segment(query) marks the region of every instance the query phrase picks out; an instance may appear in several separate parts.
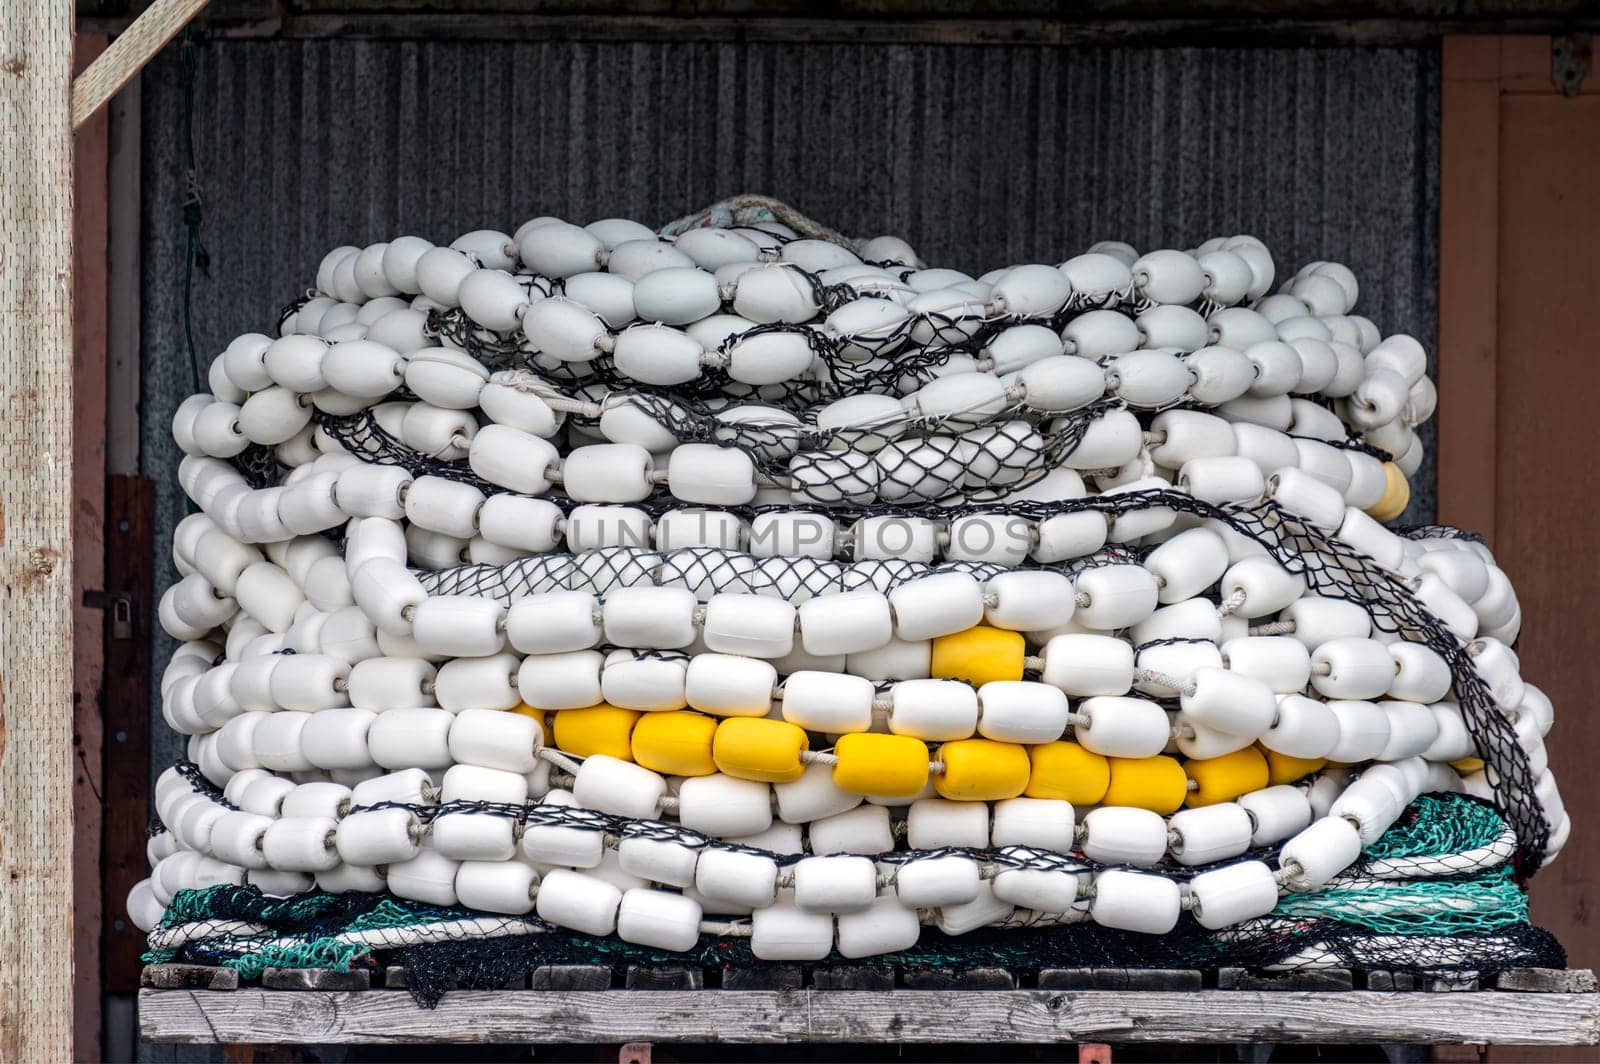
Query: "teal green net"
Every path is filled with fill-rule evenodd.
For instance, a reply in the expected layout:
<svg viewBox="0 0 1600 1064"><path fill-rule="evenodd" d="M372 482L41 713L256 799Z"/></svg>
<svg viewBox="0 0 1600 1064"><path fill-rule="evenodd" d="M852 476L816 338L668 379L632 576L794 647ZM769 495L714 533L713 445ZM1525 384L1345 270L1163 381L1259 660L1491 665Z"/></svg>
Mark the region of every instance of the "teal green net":
<svg viewBox="0 0 1600 1064"><path fill-rule="evenodd" d="M1527 922L1527 896L1515 883L1508 867L1473 876L1441 879L1387 881L1367 880L1355 885L1338 885L1313 893L1285 895L1273 915L1288 917L1335 920L1379 934L1447 934L1496 931Z"/></svg>
<svg viewBox="0 0 1600 1064"><path fill-rule="evenodd" d="M1506 824L1491 805L1454 794L1430 794L1419 797L1387 832L1363 852L1366 859L1410 857L1445 857L1470 851L1491 845L1506 831Z"/></svg>

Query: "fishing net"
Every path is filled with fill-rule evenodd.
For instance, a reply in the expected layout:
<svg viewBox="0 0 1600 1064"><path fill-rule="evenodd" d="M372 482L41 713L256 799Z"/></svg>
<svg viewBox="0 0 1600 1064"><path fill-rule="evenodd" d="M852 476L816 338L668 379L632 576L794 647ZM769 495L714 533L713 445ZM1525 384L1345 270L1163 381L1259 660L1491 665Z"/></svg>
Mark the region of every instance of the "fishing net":
<svg viewBox="0 0 1600 1064"><path fill-rule="evenodd" d="M940 428L962 427L960 414L940 419L907 418L891 426L820 430L804 416L818 399L868 391L905 390L894 382L848 379L830 396L784 392L760 397L776 415L801 412L789 421L723 418L693 390L652 388L607 375L603 358L579 364L612 390L602 404L573 403L574 416L595 423L605 405L625 404L649 416L680 442L711 442L749 454L758 471L823 505L839 527L874 516L945 523L965 515L995 514L1030 522L1087 510L1115 516L1159 508L1218 521L1262 545L1281 566L1304 577L1311 593L1364 605L1379 630L1425 644L1449 664L1464 719L1484 761L1500 809L1518 836L1518 874L1530 876L1542 860L1549 830L1538 803L1526 754L1459 640L1418 601L1411 587L1367 556L1273 503L1216 506L1179 491L1131 491L1044 503L1006 498L1054 469L1081 441L1088 424L1121 404L1113 399L1063 415L1008 421L1006 412L984 411L993 432L958 453L927 446L908 448L887 474L871 453L890 438L935 436ZM622 547L585 553L533 556L502 565L469 565L425 575L429 594L474 594L509 602L541 590L605 590L648 583L688 587L702 597L721 592L777 594L798 600L841 587L842 571L815 558L762 559L706 548L666 553ZM344 417L317 414L318 428L366 461L403 466L415 476L441 476L492 493L497 489L472 473L466 461L431 458L405 445L369 410ZM552 397L575 382L552 377L506 340L485 349L482 329L466 328L457 310L430 312L430 330L444 331L491 369L516 371L496 375ZM927 324L911 318L884 350L921 342L921 350L975 355L997 331L1021 321L1010 315L1001 321L955 319ZM860 370L820 331L809 327L765 326L802 332L828 367L843 375ZM869 582L882 590L935 570L972 567L907 564L873 566ZM234 461L253 482L277 468L268 449L250 448ZM806 274L820 302L848 302L862 294ZM1467 533L1430 524L1401 530L1413 538L1473 538ZM1045 323L1057 329L1089 305L1077 297ZM664 490L637 508L655 515L674 505ZM744 520L788 506L728 508ZM915 376L921 362L905 363L903 352L885 366ZM1128 293L1093 298L1096 306L1123 304ZM727 406L726 379L706 391ZM552 294L560 283L535 279L541 293ZM1075 568L1118 560L1112 555L1075 563ZM1386 456L1355 439L1341 444Z"/></svg>
<svg viewBox="0 0 1600 1064"><path fill-rule="evenodd" d="M1339 264L1312 263L1272 295L1269 252L1245 236L1145 255L1111 243L1061 265L1016 266L979 277L922 268L901 241L856 244L766 200L743 198L651 231L613 219L614 242L565 223L469 234L447 249L413 237L329 254L313 294L284 308L277 338L241 336L210 374L220 396L194 396L175 423L184 489L202 510L174 539L184 583L163 599L162 625L186 643L163 682L163 716L190 739L187 758L160 781L151 875L134 898L155 959L199 960L237 968L405 966L419 1001L559 963L760 965L756 957L885 952L870 965L913 968L1167 967L1471 972L1561 962L1553 941L1528 926L1523 883L1560 847L1567 823L1543 760L1548 700L1522 683L1512 650L1521 617L1509 583L1469 535L1435 525L1383 529L1404 507L1433 399L1421 346L1353 315L1355 279ZM694 259L675 233L779 219L796 230L711 238L750 251L730 272ZM807 708L801 688L819 673L850 677L853 717ZM784 812L796 777L828 783L847 812ZM924 727L911 717L943 712L928 688L898 687L920 679L973 706L971 722ZM1095 698L1118 699L1144 732L1121 743L1095 724ZM847 742L887 728L912 746L870 755L852 776ZM1065 676L1099 656L1130 659L1128 676L1088 684ZM853 874L848 905L801 894L801 880ZM941 859L962 890L916 895L915 880ZM1436 561L1506 584L1495 599L1431 568ZM1064 760L1088 752L1111 780L1093 792ZM969 750L1005 783L957 785ZM788 919L807 928L803 948L763 937ZM569 901L615 896L606 918L585 919ZM1363 655L1361 683L1333 677L1338 656ZM1112 788L1137 772L1165 773L1160 786ZM1209 702L1197 692L1215 676L1237 694ZM964 817L918 839L915 818ZM1027 587L1032 613L1002 599Z"/></svg>
<svg viewBox="0 0 1600 1064"><path fill-rule="evenodd" d="M1561 967L1565 956L1550 935L1528 925L1526 902L1501 854L1458 872L1379 879L1402 860L1435 867L1461 854L1489 850L1506 829L1490 805L1463 795L1429 795L1419 798L1348 874L1318 892L1286 894L1273 914L1217 933L1188 920L1159 938L1079 923L1047 926L1020 920L956 937L928 927L915 947L890 956L852 962L836 955L818 966L846 963L906 970L1004 967L1025 978L1047 968L1245 968L1279 972L1333 967L1415 973L1495 972L1514 967ZM619 973L633 965L761 967L748 949L748 923L732 919L688 953L668 953L564 930L532 917L514 918L360 892L269 898L253 887L225 885L176 894L146 960L209 963L234 968L245 978L257 978L266 967L358 968L394 964L407 969L407 985L420 1004L431 1005L449 988L496 988L543 965L606 965ZM683 829L669 824L619 820L589 811L530 808L528 822L575 825L683 841ZM1016 867L1094 867L1079 855L986 852L977 855ZM471 811L513 816L513 810L477 803ZM445 805L419 808L435 817L461 808Z"/></svg>
<svg viewBox="0 0 1600 1064"><path fill-rule="evenodd" d="M1094 511L1112 517L1159 507L1217 521L1260 544L1284 568L1303 577L1312 594L1362 604L1379 630L1429 646L1450 666L1464 721L1489 771L1497 806L1518 838L1518 874L1531 875L1542 861L1548 834L1526 753L1517 742L1512 723L1498 707L1460 640L1417 600L1411 588L1358 551L1267 500L1254 505L1213 505L1181 491L1129 491L1066 501L907 508L837 508L829 512L840 525L875 515L944 521L975 513L995 513L1034 522L1067 513ZM429 594L474 594L509 603L534 592L559 589L597 592L643 584L687 587L703 597L720 592L777 593L796 600L849 586L839 565L811 558L763 559L712 549L660 552L620 547L584 553L532 556L502 566L474 565L422 574ZM852 567L853 579L887 590L909 579L949 569L973 571L962 563L936 565L901 561ZM1113 564L1127 556L1113 550L1056 569L1074 573L1094 564Z"/></svg>

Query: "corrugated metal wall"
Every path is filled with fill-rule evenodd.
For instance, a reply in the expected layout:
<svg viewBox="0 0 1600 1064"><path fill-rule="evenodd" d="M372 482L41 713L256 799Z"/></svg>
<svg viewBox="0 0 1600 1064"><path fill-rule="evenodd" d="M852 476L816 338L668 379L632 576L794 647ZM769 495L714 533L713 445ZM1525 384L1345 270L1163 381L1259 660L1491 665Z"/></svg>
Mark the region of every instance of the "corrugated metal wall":
<svg viewBox="0 0 1600 1064"><path fill-rule="evenodd" d="M1249 232L1265 240L1288 270L1314 258L1346 262L1364 283L1359 309L1387 331L1410 331L1431 348L1435 334L1438 56L1434 49L1155 49L917 46L216 41L199 46L193 143L211 271L195 281L193 327L203 366L236 333L269 328L279 307L307 286L325 249L416 233L441 242L474 227L512 228L532 214L551 213L581 221L618 214L658 224L737 191L772 193L845 233L900 233L931 262L979 271L1014 261L1058 261L1105 237L1144 247L1190 247L1207 236ZM183 509L167 427L176 404L195 387L183 340L185 170L179 143L184 101L172 48L144 74L144 471L157 478L163 538ZM169 764L178 743L158 725L155 762ZM1432 513L1431 465L1420 479L1418 516Z"/></svg>

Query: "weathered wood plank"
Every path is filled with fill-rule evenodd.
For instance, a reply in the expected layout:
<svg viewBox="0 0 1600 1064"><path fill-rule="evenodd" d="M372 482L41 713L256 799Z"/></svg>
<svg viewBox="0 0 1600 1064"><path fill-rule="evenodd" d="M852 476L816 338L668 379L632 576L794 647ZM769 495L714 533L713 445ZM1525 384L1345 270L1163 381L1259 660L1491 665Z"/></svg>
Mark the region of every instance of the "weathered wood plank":
<svg viewBox="0 0 1600 1064"><path fill-rule="evenodd" d="M1109 990L1132 991L1164 991L1201 990L1204 976L1197 970L1172 969L1075 968L1071 969L1046 969L1039 971L1038 988L1046 990Z"/></svg>
<svg viewBox="0 0 1600 1064"><path fill-rule="evenodd" d="M72 125L79 127L124 84L139 72L142 67L206 5L207 0L154 0L93 64L71 84Z"/></svg>
<svg viewBox="0 0 1600 1064"><path fill-rule="evenodd" d="M1366 974L1366 989L1376 991L1410 991L1416 988L1416 979L1411 973L1386 971L1371 971Z"/></svg>
<svg viewBox="0 0 1600 1064"><path fill-rule="evenodd" d="M704 989L704 973L701 969L684 966L664 966L630 965L625 974L624 987L629 990L664 991L695 991Z"/></svg>
<svg viewBox="0 0 1600 1064"><path fill-rule="evenodd" d="M1339 993L1226 991L1171 992L991 991L597 992L453 992L434 1010L421 1010L401 991L278 994L245 988L229 993L145 990L139 995L141 1034L148 1041L174 1043L621 1043L631 1041L746 1043L962 1042L1035 1043L1068 1041L1233 1043L1238 1042L1391 1043L1600 1044L1600 994L1534 994L1487 992L1440 995L1348 991Z"/></svg>
<svg viewBox="0 0 1600 1064"><path fill-rule="evenodd" d="M531 974L531 989L535 991L603 991L610 988L612 981L612 973L609 967L593 965L552 965L535 968Z"/></svg>
<svg viewBox="0 0 1600 1064"><path fill-rule="evenodd" d="M731 967L722 972L722 989L729 991L798 991L804 984L804 971L799 965L763 965L755 967Z"/></svg>
<svg viewBox="0 0 1600 1064"><path fill-rule="evenodd" d="M228 968L190 964L173 963L169 964L155 964L144 967L139 976L140 987L169 990L194 989L217 991L232 991L239 987L239 976L236 970Z"/></svg>
<svg viewBox="0 0 1600 1064"><path fill-rule="evenodd" d="M1584 993L1593 992L1600 988L1593 971L1577 969L1518 968L1505 971L1495 977L1494 985L1498 990L1511 991L1549 993Z"/></svg>
<svg viewBox="0 0 1600 1064"><path fill-rule="evenodd" d="M1016 977L1004 968L987 967L960 971L948 969L914 969L902 971L902 984L907 990L954 990L977 991L1012 990L1016 988Z"/></svg>
<svg viewBox="0 0 1600 1064"><path fill-rule="evenodd" d="M341 971L332 969L267 967L261 974L262 987L273 990L303 992L328 991L363 991L371 988L371 971L364 969Z"/></svg>
<svg viewBox="0 0 1600 1064"><path fill-rule="evenodd" d="M893 969L862 966L839 965L841 966L815 967L811 973L813 986L818 990L837 991L865 991L888 992L894 990L895 976Z"/></svg>
<svg viewBox="0 0 1600 1064"><path fill-rule="evenodd" d="M0 1057L17 1061L73 1060L74 749L73 744L73 273L72 240L73 181L70 112L73 6L60 0L0 0L0 294L4 339L0 346L0 627L0 885Z"/></svg>
<svg viewBox="0 0 1600 1064"><path fill-rule="evenodd" d="M466 5L371 3L268 4L261 0L229 5L216 0L204 22L208 34L225 37L306 39L617 40L691 39L807 43L834 41L867 44L909 43L1066 45L1073 44L1253 43L1387 45L1433 43L1446 34L1549 34L1596 29L1597 19L1571 0L1497 5L1465 2L1328 4L1325 0L1273 4L1209 3L1199 7L1134 0L1110 3L965 5L926 3L807 4L796 1L752 5L729 2L661 5L587 4L576 14L571 3ZM85 15L79 27L94 32L120 32L129 24L126 16Z"/></svg>
<svg viewBox="0 0 1600 1064"><path fill-rule="evenodd" d="M1342 991L1352 989L1355 983L1351 969L1341 968L1318 969L1314 968L1285 972L1253 972L1244 968L1225 967L1218 970L1217 987L1224 990L1280 991Z"/></svg>

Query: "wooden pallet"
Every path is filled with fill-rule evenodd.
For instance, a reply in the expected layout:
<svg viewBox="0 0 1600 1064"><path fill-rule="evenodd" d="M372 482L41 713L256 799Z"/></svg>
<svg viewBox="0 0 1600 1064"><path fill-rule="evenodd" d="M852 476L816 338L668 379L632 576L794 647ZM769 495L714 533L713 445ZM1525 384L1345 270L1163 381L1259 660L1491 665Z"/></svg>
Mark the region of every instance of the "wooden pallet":
<svg viewBox="0 0 1600 1064"><path fill-rule="evenodd" d="M618 980L607 967L544 967L507 990L448 992L435 1010L420 1009L406 990L403 969L353 973L268 969L260 988L240 986L235 972L183 964L147 967L139 1000L141 1036L157 1043L298 1044L409 1043L972 1043L1051 1043L1600 1044L1600 998L1592 972L1518 968L1489 978L1428 978L1337 970L1270 976L1230 968L1214 972L1047 968L1025 988L1001 968L962 972L779 966L711 972L722 988L706 988L706 971L693 967L632 968Z"/></svg>

